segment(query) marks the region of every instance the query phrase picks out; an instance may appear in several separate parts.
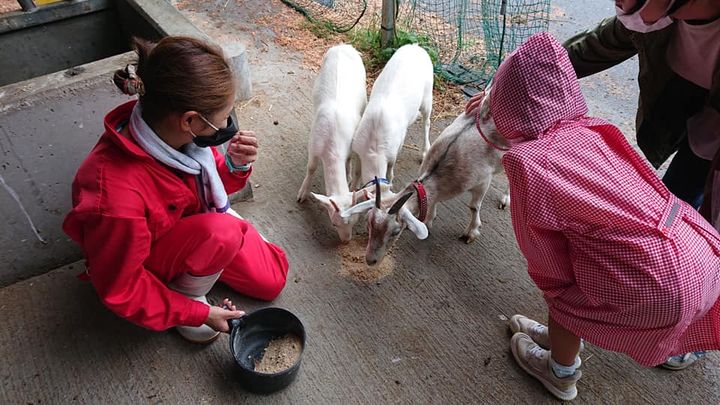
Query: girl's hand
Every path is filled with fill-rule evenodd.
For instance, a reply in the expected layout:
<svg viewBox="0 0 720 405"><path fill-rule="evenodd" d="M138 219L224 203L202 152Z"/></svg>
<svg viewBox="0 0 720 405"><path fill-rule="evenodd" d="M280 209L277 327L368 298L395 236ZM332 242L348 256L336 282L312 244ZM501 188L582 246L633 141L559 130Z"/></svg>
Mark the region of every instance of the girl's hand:
<svg viewBox="0 0 720 405"><path fill-rule="evenodd" d="M227 307L228 309L218 306L211 306L209 314L205 324L217 331L226 333L230 331L228 323L229 320L239 318L243 316L246 312L237 310L236 306L232 304L232 301L227 298L223 300L223 306Z"/></svg>
<svg viewBox="0 0 720 405"><path fill-rule="evenodd" d="M469 115L473 111L480 106L481 103L484 97L485 93L486 92L482 91L476 94L477 95L472 96L466 105L465 110L465 114Z"/></svg>
<svg viewBox="0 0 720 405"><path fill-rule="evenodd" d="M240 166L246 165L255 162L257 158L258 148L258 144L256 136L253 131L239 131L231 140L228 147L227 153L232 160L233 164Z"/></svg>

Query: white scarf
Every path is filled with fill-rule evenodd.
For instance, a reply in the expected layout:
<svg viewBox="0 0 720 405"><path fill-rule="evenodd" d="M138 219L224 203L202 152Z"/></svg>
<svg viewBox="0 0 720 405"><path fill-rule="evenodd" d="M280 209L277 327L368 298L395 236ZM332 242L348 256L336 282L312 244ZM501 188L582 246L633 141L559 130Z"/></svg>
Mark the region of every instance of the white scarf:
<svg viewBox="0 0 720 405"><path fill-rule="evenodd" d="M162 163L170 167L195 176L198 183L198 191L205 212L226 212L230 206L228 196L218 173L214 156L211 148L202 148L190 143L182 147L181 151L176 150L162 140L158 136L142 118L142 111L139 101L133 109L129 122L132 136L144 151Z"/></svg>

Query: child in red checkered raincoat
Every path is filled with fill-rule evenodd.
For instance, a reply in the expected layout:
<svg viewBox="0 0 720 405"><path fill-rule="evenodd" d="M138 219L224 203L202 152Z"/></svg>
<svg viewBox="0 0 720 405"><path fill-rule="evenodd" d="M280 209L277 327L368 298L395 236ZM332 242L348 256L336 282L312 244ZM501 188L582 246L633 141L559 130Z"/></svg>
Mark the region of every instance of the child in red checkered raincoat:
<svg viewBox="0 0 720 405"><path fill-rule="evenodd" d="M542 291L549 310L549 327L520 315L511 318L513 356L521 367L544 384L546 388L560 399L569 400L577 396L576 383L581 377L579 351L582 338L602 348L627 354L642 365L651 366L665 363L671 355L695 356L694 351L720 349L720 237L715 229L688 205L672 195L617 128L603 120L586 117L587 108L566 52L552 36L543 32L532 37L505 60L494 77L489 94L489 115L481 119L493 119L498 131L509 145L503 160L510 184L512 223L520 249L527 260L529 275Z"/></svg>

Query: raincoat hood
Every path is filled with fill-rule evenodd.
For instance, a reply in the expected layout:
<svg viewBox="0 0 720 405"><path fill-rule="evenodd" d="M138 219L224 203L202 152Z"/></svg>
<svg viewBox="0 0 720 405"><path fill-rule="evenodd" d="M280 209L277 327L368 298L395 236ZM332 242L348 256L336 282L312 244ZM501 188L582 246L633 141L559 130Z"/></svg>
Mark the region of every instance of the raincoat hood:
<svg viewBox="0 0 720 405"><path fill-rule="evenodd" d="M490 111L499 133L513 144L519 142L541 138L550 134L552 128L562 123L575 121L585 116L588 110L575 73L565 49L549 33L540 33L534 35L508 56L498 69L492 81L492 88L490 96Z"/></svg>

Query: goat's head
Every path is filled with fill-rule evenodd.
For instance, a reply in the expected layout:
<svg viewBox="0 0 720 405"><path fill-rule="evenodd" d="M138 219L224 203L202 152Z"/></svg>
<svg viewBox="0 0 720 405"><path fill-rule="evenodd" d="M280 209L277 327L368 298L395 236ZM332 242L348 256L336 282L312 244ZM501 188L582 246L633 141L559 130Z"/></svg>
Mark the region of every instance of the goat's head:
<svg viewBox="0 0 720 405"><path fill-rule="evenodd" d="M409 228L421 239L425 239L428 234L427 227L416 218L412 214L404 205L413 194L412 190L399 197L388 188L384 188L376 183L374 196L366 201L355 205L341 214L344 218L348 218L365 212L369 212L367 220L369 239L366 251L366 261L370 266L379 264L389 248L394 243L405 228ZM389 201L393 202L391 206L387 207Z"/></svg>
<svg viewBox="0 0 720 405"><path fill-rule="evenodd" d="M367 222L368 232L368 244L366 250L366 264L373 266L381 262L388 250L395 242L405 228L409 228L419 239L425 239L428 235L428 231L426 225L420 221L403 205L413 196L413 192L410 191L403 194L393 202L392 206L388 209L384 209L380 206L373 207L368 216Z"/></svg>
<svg viewBox="0 0 720 405"><path fill-rule="evenodd" d="M332 224L342 242L347 243L352 239L352 230L358 219L356 215L345 217L342 215L344 211L351 207L353 200L353 193L351 192L344 195L339 195L327 196L319 194L311 193L312 196L326 208Z"/></svg>

